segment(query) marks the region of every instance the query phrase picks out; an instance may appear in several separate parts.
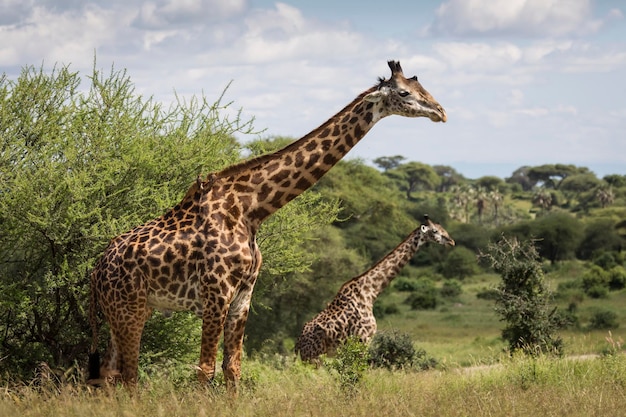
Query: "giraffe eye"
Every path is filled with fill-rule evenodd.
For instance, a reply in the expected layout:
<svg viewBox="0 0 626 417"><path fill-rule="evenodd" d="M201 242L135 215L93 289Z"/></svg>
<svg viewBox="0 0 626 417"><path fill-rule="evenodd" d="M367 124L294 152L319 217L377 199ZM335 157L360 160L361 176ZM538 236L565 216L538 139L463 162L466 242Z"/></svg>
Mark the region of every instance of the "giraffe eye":
<svg viewBox="0 0 626 417"><path fill-rule="evenodd" d="M398 94L402 97L406 97L411 93L405 90L400 90Z"/></svg>

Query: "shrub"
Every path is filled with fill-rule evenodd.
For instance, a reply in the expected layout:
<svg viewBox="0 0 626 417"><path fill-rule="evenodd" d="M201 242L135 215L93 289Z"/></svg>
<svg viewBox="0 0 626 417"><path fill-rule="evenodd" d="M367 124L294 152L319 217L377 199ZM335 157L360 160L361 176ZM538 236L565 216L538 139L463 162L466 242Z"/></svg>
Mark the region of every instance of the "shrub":
<svg viewBox="0 0 626 417"><path fill-rule="evenodd" d="M609 278L608 285L610 290L618 290L622 289L626 287L626 270L624 267L617 265L609 270Z"/></svg>
<svg viewBox="0 0 626 417"><path fill-rule="evenodd" d="M397 291L404 292L410 292L414 291L418 289L419 285L416 280L411 278L405 277L396 278L393 286Z"/></svg>
<svg viewBox="0 0 626 417"><path fill-rule="evenodd" d="M425 370L433 368L437 366L438 362L435 358L429 357L424 349L415 349L409 335L405 333L401 333L394 331L389 333L385 332L377 333L373 339L369 348L369 352L370 364L374 367L385 368L392 371L393 370L413 368L421 370Z"/></svg>
<svg viewBox="0 0 626 417"><path fill-rule="evenodd" d="M616 313L609 310L601 309L596 311L591 318L589 326L590 329L598 330L615 329L619 327L619 323L617 319L618 318Z"/></svg>
<svg viewBox="0 0 626 417"><path fill-rule="evenodd" d="M332 370L336 371L336 377L342 389L349 392L354 391L363 378L368 366L367 346L361 340L355 336L351 336L340 345L337 349L336 356L331 359L327 359L325 363Z"/></svg>
<svg viewBox="0 0 626 417"><path fill-rule="evenodd" d="M496 300L499 296L499 291L495 288L485 288L476 293L476 297L480 299L489 300Z"/></svg>
<svg viewBox="0 0 626 417"><path fill-rule="evenodd" d="M462 292L462 287L460 282L456 280L445 280L439 292L442 297L450 299L453 299L459 296Z"/></svg>
<svg viewBox="0 0 626 417"><path fill-rule="evenodd" d="M596 299L605 298L609 295L608 294L609 291L607 287L599 284L591 287L587 289L585 293L590 297Z"/></svg>
<svg viewBox="0 0 626 417"><path fill-rule="evenodd" d="M610 277L608 272L596 265L592 265L582 276L582 287L586 294L593 298L601 298L606 296L608 292L608 285Z"/></svg>
<svg viewBox="0 0 626 417"><path fill-rule="evenodd" d="M369 352L370 364L375 367L382 367L390 370L401 369L412 366L416 356L416 351L408 334L393 331L389 333L385 332L376 333L370 345Z"/></svg>
<svg viewBox="0 0 626 417"><path fill-rule="evenodd" d="M399 311L398 307L394 304L388 304L386 305L381 302L376 302L373 307L373 311L374 315L376 318L380 319L384 317L389 314L397 314Z"/></svg>
<svg viewBox="0 0 626 417"><path fill-rule="evenodd" d="M458 246L448 254L442 264L441 264L439 272L446 278L453 278L462 280L477 273L479 269L477 263L476 254L472 251L462 246Z"/></svg>
<svg viewBox="0 0 626 417"><path fill-rule="evenodd" d="M545 283L543 272L538 254L532 241L528 240L521 242L515 239L509 240L504 237L499 242L490 245L487 253L482 255L492 266L495 271L501 275L502 281L498 287L498 296L496 300L496 310L507 324L502 333L503 338L508 342L510 351L520 350L526 353L535 354L541 352L562 354L562 339L555 333L565 325L563 318L556 308L550 304L552 297Z"/></svg>
<svg viewBox="0 0 626 417"><path fill-rule="evenodd" d="M616 257L614 252L600 251L593 259L593 263L598 266L605 270L608 270L617 265Z"/></svg>
<svg viewBox="0 0 626 417"><path fill-rule="evenodd" d="M410 294L405 301L413 310L421 310L434 309L438 306L437 290L433 282L426 278L417 279L418 287Z"/></svg>

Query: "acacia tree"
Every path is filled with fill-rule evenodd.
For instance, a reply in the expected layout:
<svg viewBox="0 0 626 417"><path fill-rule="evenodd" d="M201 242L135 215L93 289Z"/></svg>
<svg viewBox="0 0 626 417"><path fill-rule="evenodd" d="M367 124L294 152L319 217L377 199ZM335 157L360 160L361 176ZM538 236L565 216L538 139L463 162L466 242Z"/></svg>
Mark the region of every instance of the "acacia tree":
<svg viewBox="0 0 626 417"><path fill-rule="evenodd" d="M375 158L373 161L376 165L383 169L384 173L391 169L398 167L405 158L404 156L400 155L396 155L394 156L386 156Z"/></svg>
<svg viewBox="0 0 626 417"><path fill-rule="evenodd" d="M486 260L501 277L503 281L497 286L496 310L506 324L501 336L507 341L511 351L521 350L526 353L551 353L562 354L563 345L561 339L556 333L565 324L556 307L551 305L552 296L545 282L539 256L532 241L528 240L522 241L503 237L497 242L489 245L486 253L481 253L481 257Z"/></svg>
<svg viewBox="0 0 626 417"><path fill-rule="evenodd" d="M210 103L203 97L173 104L169 109L135 94L133 86L125 72L112 70L107 76L94 68L87 91L80 90L80 76L66 67L47 72L27 66L17 80L0 79L0 373L8 371L17 376L28 377L39 362L46 361L52 366L66 367L76 361L85 362L89 339L86 311L90 269L111 238L160 214L180 200L197 175L219 169L240 159L240 146L233 135L254 133L252 125L232 113L220 99ZM333 211L305 196L266 224L259 236L263 246L271 246L273 250L263 251L267 266L274 264L275 273L307 268L307 257L289 255L300 250L297 245L303 229L333 221ZM157 337L150 337L150 332L158 331L150 321L144 333L156 350L168 350L174 344L171 333L163 332ZM180 320L178 326L186 329L198 321ZM286 260L275 264L272 259Z"/></svg>
<svg viewBox="0 0 626 417"><path fill-rule="evenodd" d="M410 200L412 192L422 189L431 190L436 188L440 181L439 177L432 167L423 163L413 161L405 164L400 165L391 170L387 171L387 174L398 181L401 186L401 189L405 191L408 200Z"/></svg>

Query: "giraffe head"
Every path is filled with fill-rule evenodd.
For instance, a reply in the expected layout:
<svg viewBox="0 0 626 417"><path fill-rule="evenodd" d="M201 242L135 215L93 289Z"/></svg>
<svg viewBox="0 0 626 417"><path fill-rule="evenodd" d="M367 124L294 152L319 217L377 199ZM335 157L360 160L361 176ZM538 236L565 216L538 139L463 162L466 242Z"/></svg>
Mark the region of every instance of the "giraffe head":
<svg viewBox="0 0 626 417"><path fill-rule="evenodd" d="M439 224L432 222L429 218L427 214L424 214L424 223L420 227L421 232L424 237L428 240L438 243L445 246L454 246L455 242L449 235L447 231Z"/></svg>
<svg viewBox="0 0 626 417"><path fill-rule="evenodd" d="M410 78L405 78L401 67L399 61L387 61L392 73L388 80L380 78L377 89L364 97L366 101L383 104L383 109L388 115L395 114L407 117L427 117L436 122L447 122L447 116L443 108L419 82L416 75Z"/></svg>

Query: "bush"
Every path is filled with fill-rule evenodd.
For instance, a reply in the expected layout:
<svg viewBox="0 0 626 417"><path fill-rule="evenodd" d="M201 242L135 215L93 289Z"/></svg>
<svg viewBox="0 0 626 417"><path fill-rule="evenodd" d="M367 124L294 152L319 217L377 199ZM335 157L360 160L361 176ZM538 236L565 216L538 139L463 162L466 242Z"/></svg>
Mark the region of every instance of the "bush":
<svg viewBox="0 0 626 417"><path fill-rule="evenodd" d="M446 278L453 278L461 280L465 279L467 277L474 275L479 271L476 256L474 252L462 246L458 246L453 251L448 254L442 264L441 264L439 272Z"/></svg>
<svg viewBox="0 0 626 417"><path fill-rule="evenodd" d="M385 368L389 370L393 370L413 368L420 370L425 370L433 368L437 366L438 362L435 358L429 357L424 349L415 349L409 335L404 333L394 331L390 333L383 332L377 333L373 339L369 349L370 364L374 367Z"/></svg>
<svg viewBox="0 0 626 417"><path fill-rule="evenodd" d="M410 294L405 301L413 310L421 310L434 309L438 306L437 290L433 282L426 278L422 278L416 281L418 285L415 291Z"/></svg>
<svg viewBox="0 0 626 417"><path fill-rule="evenodd" d="M367 346L355 336L351 336L340 345L337 349L336 355L333 359L328 359L324 362L330 369L336 371L336 377L342 389L349 392L354 391L363 378L368 366Z"/></svg>
<svg viewBox="0 0 626 417"><path fill-rule="evenodd" d="M608 285L610 290L618 290L622 289L626 287L626 269L621 266L615 266L609 270L609 278Z"/></svg>
<svg viewBox="0 0 626 417"><path fill-rule="evenodd" d="M385 368L390 370L407 368L412 366L416 356L416 352L411 339L408 334L395 332L389 333L385 332L377 333L374 337L369 348L369 356L370 364L375 367Z"/></svg>
<svg viewBox="0 0 626 417"><path fill-rule="evenodd" d="M583 289L587 295L593 298L604 298L608 293L608 289L610 277L609 273L597 265L593 265L582 275L582 285Z"/></svg>
<svg viewBox="0 0 626 417"><path fill-rule="evenodd" d="M419 285L417 281L411 278L401 276L401 277L396 278L393 285L396 290L402 292L412 292L418 289Z"/></svg>
<svg viewBox="0 0 626 417"><path fill-rule="evenodd" d="M397 314L399 311L398 307L394 304L388 304L386 305L381 302L377 301L373 306L373 310L374 316L378 319L382 318L389 314Z"/></svg>
<svg viewBox="0 0 626 417"><path fill-rule="evenodd" d="M597 330L615 329L619 327L619 323L617 319L618 318L616 313L612 311L603 309L595 312L591 318L589 326L590 329Z"/></svg>
<svg viewBox="0 0 626 417"><path fill-rule="evenodd" d="M459 296L462 292L462 287L460 282L456 280L446 280L443 284L439 292L443 298L453 299Z"/></svg>
<svg viewBox="0 0 626 417"><path fill-rule="evenodd" d="M598 266L605 270L609 270L618 264L616 260L615 252L600 251L597 255L593 257L593 263Z"/></svg>
<svg viewBox="0 0 626 417"><path fill-rule="evenodd" d="M489 300L494 300L498 299L499 295L499 291L495 288L485 288L476 293L476 297L480 299Z"/></svg>
<svg viewBox="0 0 626 417"><path fill-rule="evenodd" d="M496 310L506 324L501 336L508 342L510 351L522 350L524 353L535 354L539 352L562 354L562 339L555 333L565 325L562 315L558 312L557 308L551 305L552 295L546 286L541 263L533 242L529 240L520 242L515 239L509 240L503 237L499 242L490 245L487 253L482 255L502 277L502 281L498 287L498 296L496 300Z"/></svg>
<svg viewBox="0 0 626 417"><path fill-rule="evenodd" d="M606 286L602 285L594 285L586 290L585 293L590 297L595 299L606 298L608 295L609 290Z"/></svg>

